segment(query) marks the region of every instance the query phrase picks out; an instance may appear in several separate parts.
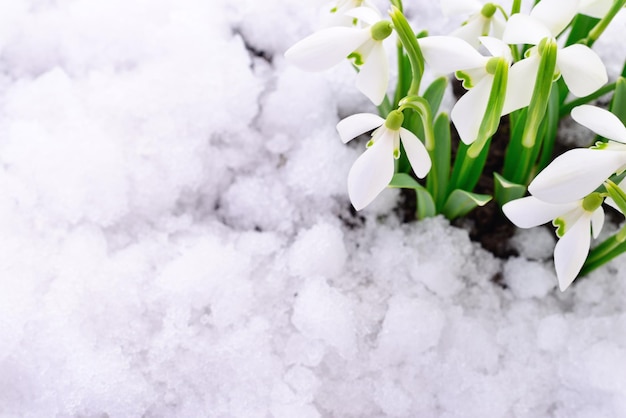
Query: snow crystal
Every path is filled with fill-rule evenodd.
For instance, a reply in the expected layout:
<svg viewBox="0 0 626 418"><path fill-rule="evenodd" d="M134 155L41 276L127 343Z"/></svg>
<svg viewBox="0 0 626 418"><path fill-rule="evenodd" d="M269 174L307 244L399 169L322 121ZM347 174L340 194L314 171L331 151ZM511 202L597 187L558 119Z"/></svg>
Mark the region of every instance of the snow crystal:
<svg viewBox="0 0 626 418"><path fill-rule="evenodd" d="M504 280L516 297L524 299L533 297L540 298L546 297L556 286L556 277L552 266L548 267L543 263L529 261L519 258L512 258L505 263L503 272Z"/></svg>
<svg viewBox="0 0 626 418"><path fill-rule="evenodd" d="M323 279L312 279L298 292L294 306L294 312L292 318L293 325L305 336L310 339L318 339L335 348L342 357L351 358L356 354L356 337L354 321L351 314L350 300L331 287Z"/></svg>
<svg viewBox="0 0 626 418"><path fill-rule="evenodd" d="M341 117L377 109L354 88L354 70L348 63L315 75L287 65L284 50L323 24L327 1L120 0L48 1L3 2L0 23L0 272L0 416L157 416L300 417L513 416L625 416L626 331L624 261L621 257L573 284L566 294L556 291L551 258L555 235L546 227L517 232L511 243L520 257L499 260L441 217L405 224L394 211L401 196L397 189L386 189L370 207L358 213L351 210L346 190L346 173L364 149L363 137L342 145L335 128ZM444 35L463 19L441 17L438 4L422 0L405 4L413 27ZM623 13L594 48L608 60L611 77L622 69ZM389 3L376 1L384 12Z"/></svg>
<svg viewBox="0 0 626 418"><path fill-rule="evenodd" d="M289 264L290 270L293 274L305 277L308 275L323 276L328 278L335 277L343 271L347 256L346 249L343 242L343 234L340 229L325 223L318 223L310 229L305 231L301 231L290 250L289 259Z"/></svg>

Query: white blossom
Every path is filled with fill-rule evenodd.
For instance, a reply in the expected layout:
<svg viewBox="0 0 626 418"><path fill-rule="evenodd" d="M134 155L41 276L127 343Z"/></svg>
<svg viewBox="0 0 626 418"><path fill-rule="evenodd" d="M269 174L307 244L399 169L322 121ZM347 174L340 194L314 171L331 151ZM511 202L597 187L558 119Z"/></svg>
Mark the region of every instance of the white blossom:
<svg viewBox="0 0 626 418"><path fill-rule="evenodd" d="M506 216L517 226L521 228L529 228L541 225L550 221L557 227L556 233L559 238L554 250L554 263L560 290L564 291L574 280L582 268L589 252L591 237L597 238L602 228L604 220L604 212L602 208L602 197L595 193L586 198L571 202L558 204L545 202L534 196L529 196L506 203L502 208Z"/></svg>
<svg viewBox="0 0 626 418"><path fill-rule="evenodd" d="M610 140L606 143L598 143L590 149L576 149L568 151L558 157L541 172L536 177L529 185L529 191L535 196L543 200L554 203L561 203L579 199L594 191L608 178L613 174L626 169L626 128L619 118L608 111L589 105L582 105L573 109L571 115L574 120L598 134Z"/></svg>
<svg viewBox="0 0 626 418"><path fill-rule="evenodd" d="M523 44L538 45L545 40L555 41L556 36L566 28L577 13L579 6L579 0L543 0L534 7L529 15L518 13L510 17L503 35L503 41L509 44ZM579 97L591 94L607 82L608 78L605 66L597 54L585 45L575 44L563 48L559 48L557 52L555 74L562 76L565 83L572 94ZM505 101L503 114L528 106L531 100L541 58L537 47L529 49L528 57L518 62L511 67L506 101Z"/></svg>
<svg viewBox="0 0 626 418"><path fill-rule="evenodd" d="M382 41L392 32L390 22L382 20L380 15L372 9L360 6L345 13L366 23L366 27L348 27L342 26L326 28L314 33L294 45L286 51L285 56L288 61L304 70L313 71L324 71L338 64L346 58L351 58L359 70L356 79L356 87L375 104L379 105L383 100L386 93L389 77L389 71L387 57Z"/></svg>
<svg viewBox="0 0 626 418"><path fill-rule="evenodd" d="M395 166L394 160L400 157L400 140L416 175L421 178L425 177L431 167L431 161L427 151L422 142L410 131L401 127L403 117L401 111L392 111L386 120L376 114L362 113L349 116L338 123L337 129L343 142L346 143L352 139L375 128L373 132L366 151L355 161L348 175L348 191L351 202L357 211L362 209L374 200L377 195L388 186L394 174Z"/></svg>

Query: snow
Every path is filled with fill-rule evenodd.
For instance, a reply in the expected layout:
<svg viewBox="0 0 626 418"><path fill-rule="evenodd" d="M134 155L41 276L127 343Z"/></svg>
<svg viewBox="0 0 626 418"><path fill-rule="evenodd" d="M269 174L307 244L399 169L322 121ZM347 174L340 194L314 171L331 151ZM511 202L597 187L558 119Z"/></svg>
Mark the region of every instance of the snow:
<svg viewBox="0 0 626 418"><path fill-rule="evenodd" d="M321 74L305 73L286 64L282 52L317 27L323 1L132 0L84 1L27 0L2 3L0 17L0 354L0 417L84 416L137 417L283 417L544 416L593 417L626 415L626 313L624 309L626 260L618 258L560 294L549 255L554 239L549 230L520 231L512 241L520 256L501 261L470 240L467 233L440 218L405 224L393 213L399 191L387 189L372 206L357 214L351 213L346 190L346 174L365 143L341 144L333 126L349 113L375 110L354 88L353 71L346 65ZM406 7L415 26L422 20L433 33L443 33L457 21L441 17L430 1ZM608 33L623 33L623 17ZM598 46L607 57L617 53L607 47Z"/></svg>

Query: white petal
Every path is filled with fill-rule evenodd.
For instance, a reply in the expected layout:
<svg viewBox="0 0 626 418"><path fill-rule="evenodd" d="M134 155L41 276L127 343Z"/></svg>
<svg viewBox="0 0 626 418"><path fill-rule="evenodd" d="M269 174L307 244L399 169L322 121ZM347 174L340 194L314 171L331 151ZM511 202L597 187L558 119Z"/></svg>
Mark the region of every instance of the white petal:
<svg viewBox="0 0 626 418"><path fill-rule="evenodd" d="M333 27L318 31L300 41L294 45L285 52L285 56L288 61L304 70L313 71L322 71L332 67L339 63L371 37L369 28L362 29L350 27Z"/></svg>
<svg viewBox="0 0 626 418"><path fill-rule="evenodd" d="M400 137L410 163L416 175L420 178L424 178L430 170L432 165L430 157L423 143L410 131L404 128L400 128Z"/></svg>
<svg viewBox="0 0 626 418"><path fill-rule="evenodd" d="M530 16L518 13L510 17L508 21L502 37L503 41L509 44L528 44L537 45L543 38L552 36L550 30L540 21Z"/></svg>
<svg viewBox="0 0 626 418"><path fill-rule="evenodd" d="M598 238L603 226L605 217L604 211L602 207L597 208L592 214L591 219L592 235L594 239Z"/></svg>
<svg viewBox="0 0 626 418"><path fill-rule="evenodd" d="M482 67L486 65L488 58L483 56L468 43L461 39L449 36L430 36L418 40L422 52L426 61L436 72L445 74L454 72L459 70Z"/></svg>
<svg viewBox="0 0 626 418"><path fill-rule="evenodd" d="M495 14L491 19L491 23L492 27L490 33L491 36L496 38L498 39L502 39L506 25L507 22L498 14Z"/></svg>
<svg viewBox="0 0 626 418"><path fill-rule="evenodd" d="M587 46L575 44L559 50L557 56L557 65L568 88L575 96L582 97L590 94L598 89L608 81L606 69L603 63L596 53Z"/></svg>
<svg viewBox="0 0 626 418"><path fill-rule="evenodd" d="M559 156L542 171L537 176L530 184L528 189L531 194L544 201L555 203L565 203L583 198L597 188L610 176L626 164L626 152L590 149L573 149Z"/></svg>
<svg viewBox="0 0 626 418"><path fill-rule="evenodd" d="M483 78L475 87L471 89L457 101L451 112L451 118L457 130L462 141L466 144L470 144L476 140L480 127L481 123L486 111L494 76L488 75Z"/></svg>
<svg viewBox="0 0 626 418"><path fill-rule="evenodd" d="M511 50L508 45L499 39L494 37L484 36L479 38L481 42L493 57L504 57L510 64L513 60Z"/></svg>
<svg viewBox="0 0 626 418"><path fill-rule="evenodd" d="M531 11L530 16L540 21L549 29L552 36L556 36L566 28L578 12L578 0L542 0Z"/></svg>
<svg viewBox="0 0 626 418"><path fill-rule="evenodd" d="M537 55L533 55L512 65L509 70L506 96L503 108L502 115L505 115L516 110L527 106L530 104L540 62L540 57Z"/></svg>
<svg viewBox="0 0 626 418"><path fill-rule="evenodd" d="M387 57L382 42L376 42L368 55L365 59L365 63L360 68L360 70L356 78L356 85L358 89L372 101L375 105L379 105L383 100L387 90L389 77L389 73Z"/></svg>
<svg viewBox="0 0 626 418"><path fill-rule="evenodd" d="M609 10L612 5L614 0L583 0L580 2L579 13L596 18L600 18L604 17Z"/></svg>
<svg viewBox="0 0 626 418"><path fill-rule="evenodd" d="M384 124L385 120L381 117L377 115L368 113L358 113L360 114L355 114L343 119L337 124L336 128L343 143L347 143L352 139L375 128Z"/></svg>
<svg viewBox="0 0 626 418"><path fill-rule="evenodd" d="M478 39L482 36L487 35L490 27L489 20L479 13L468 20L467 23L453 31L450 35L464 40L470 44L474 48L478 48L480 44Z"/></svg>
<svg viewBox="0 0 626 418"><path fill-rule="evenodd" d="M626 143L626 128L617 116L604 109L589 105L581 105L571 110L571 115L574 120L580 124L588 128L597 134L609 139L623 143Z"/></svg>
<svg viewBox="0 0 626 418"><path fill-rule="evenodd" d="M589 251L590 241L590 216L581 216L578 221L574 224L556 244L554 252L554 261L560 290L563 291L573 282L583 266Z"/></svg>
<svg viewBox="0 0 626 418"><path fill-rule="evenodd" d="M441 5L443 14L447 16L457 15L462 14L467 14L479 12L482 8L482 4L477 0L441 0Z"/></svg>
<svg viewBox="0 0 626 418"><path fill-rule="evenodd" d="M570 202L566 204L553 204L542 201L532 196L522 198L511 201L502 206L503 213L518 227L523 228L530 228L544 224L551 221L556 218L579 206L579 202Z"/></svg>
<svg viewBox="0 0 626 418"><path fill-rule="evenodd" d="M376 9L371 7L359 7L348 10L345 15L355 18L364 22L369 25L373 25L382 19L382 18Z"/></svg>
<svg viewBox="0 0 626 418"><path fill-rule="evenodd" d="M393 143L392 132L386 130L380 138L357 159L351 168L348 177L348 192L351 201L356 210L361 210L375 199L378 194L387 187L393 176L394 172Z"/></svg>

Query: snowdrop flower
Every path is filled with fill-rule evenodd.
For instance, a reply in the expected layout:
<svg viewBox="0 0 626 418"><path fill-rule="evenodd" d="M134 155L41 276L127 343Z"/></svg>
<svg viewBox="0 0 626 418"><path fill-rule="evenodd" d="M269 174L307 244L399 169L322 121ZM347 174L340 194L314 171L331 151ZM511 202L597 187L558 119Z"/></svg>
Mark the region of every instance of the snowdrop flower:
<svg viewBox="0 0 626 418"><path fill-rule="evenodd" d="M560 290L564 291L574 280L582 268L589 252L591 231L594 238L598 237L604 222L604 212L602 208L603 197L598 193L592 193L583 199L572 202L559 204L547 203L533 196L529 196L506 203L502 209L506 216L517 226L521 228L529 228L541 225L552 220L553 225L557 228L556 234L559 238L554 250L554 262Z"/></svg>
<svg viewBox="0 0 626 418"><path fill-rule="evenodd" d="M534 7L529 15L519 13L510 17L503 35L503 41L509 44L529 44L538 46L529 50L529 57L514 64L511 68L506 101L504 107L505 114L524 107L530 103L540 63L543 46L548 42L556 43L555 37L564 30L578 12L579 0L543 0ZM579 97L585 96L595 91L607 82L608 78L605 67L598 55L587 46L579 44L557 49L555 76L560 74L572 94Z"/></svg>
<svg viewBox="0 0 626 418"><path fill-rule="evenodd" d="M366 150L354 163L348 175L348 192L351 201L356 210L360 210L372 202L379 193L388 186L394 174L395 168L394 160L400 157L400 140L404 147L409 161L416 175L420 178L424 178L431 168L431 161L426 149L420 140L410 131L401 127L404 118L402 112L398 110L394 110L388 115L386 120L375 114L363 113L353 115L344 119L337 124L337 129L342 140L345 143L358 136L375 128Z"/></svg>
<svg viewBox="0 0 626 418"><path fill-rule="evenodd" d="M541 172L537 176L529 186L530 193L546 202L561 203L579 199L594 191L608 178L614 173L622 172L626 167L626 128L617 116L606 110L589 105L582 105L573 109L571 115L574 120L598 134L610 140L608 143L599 142L592 148L570 150L558 157Z"/></svg>
<svg viewBox="0 0 626 418"><path fill-rule="evenodd" d="M513 59L508 45L494 37L480 37L480 41L493 57L483 56L464 40L448 36L429 36L418 41L426 62L436 71L442 73L456 72L457 78L463 79L463 85L470 90L457 101L451 112L451 118L464 144L470 144L477 139L482 121L488 106L493 105L489 100L494 81L494 73L498 60L504 59L508 68ZM502 95L506 94L503 90Z"/></svg>
<svg viewBox="0 0 626 418"><path fill-rule="evenodd" d="M364 7L359 7L346 12L347 15L357 18L369 25L363 28L353 27L334 27L323 29L298 42L286 51L285 56L287 60L304 70L315 71L321 71L331 68L346 58L350 58L360 70L356 78L356 87L376 105L382 103L387 89L389 74L387 58L382 41L388 37L392 31L391 22L382 20L380 15L372 9Z"/></svg>
<svg viewBox="0 0 626 418"><path fill-rule="evenodd" d="M450 35L463 39L477 49L479 45L479 37L486 36L490 34L497 38L501 38L505 27L505 21L497 12L497 6L492 3L483 4L477 0L441 0L442 11L446 16L465 14L471 14L467 21L462 26L451 33Z"/></svg>

